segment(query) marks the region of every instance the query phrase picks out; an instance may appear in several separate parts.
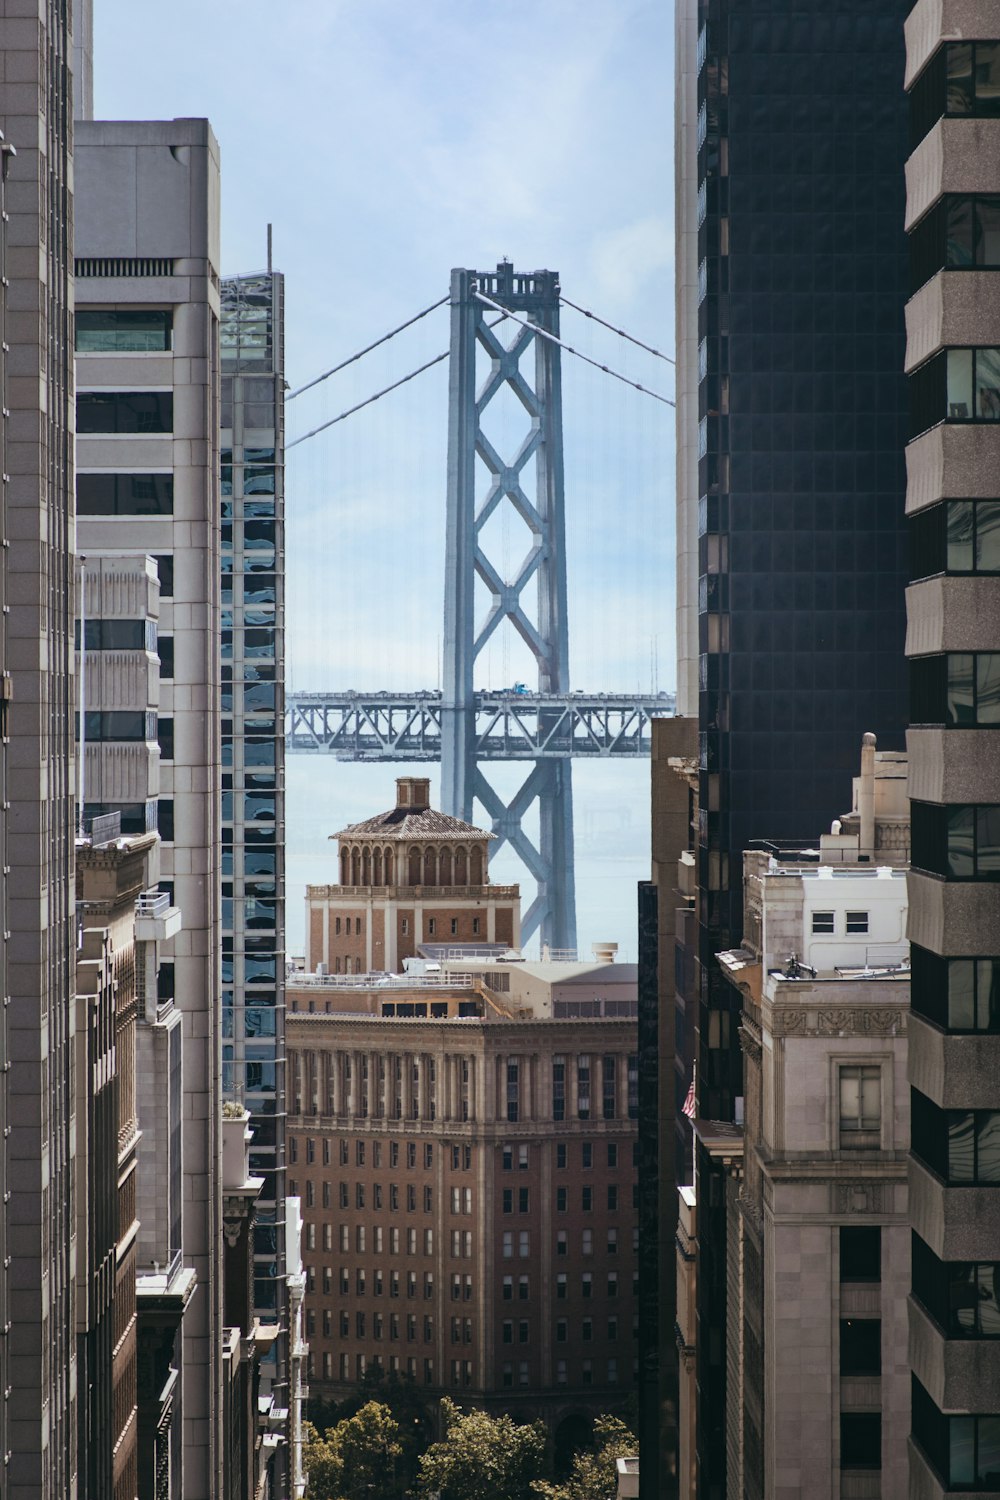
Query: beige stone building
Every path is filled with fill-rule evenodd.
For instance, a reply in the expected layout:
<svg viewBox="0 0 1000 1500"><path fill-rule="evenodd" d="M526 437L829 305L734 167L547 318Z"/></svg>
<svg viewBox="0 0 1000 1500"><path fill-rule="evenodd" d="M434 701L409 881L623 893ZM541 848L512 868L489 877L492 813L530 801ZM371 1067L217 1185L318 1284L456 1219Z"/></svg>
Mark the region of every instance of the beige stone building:
<svg viewBox="0 0 1000 1500"><path fill-rule="evenodd" d="M453 946L486 943L518 949L520 942L519 887L491 885L488 874L488 843L495 835L429 808L429 779L407 777L398 780L396 807L337 833L340 884L307 887L307 968L337 974L398 971L423 943Z"/></svg>

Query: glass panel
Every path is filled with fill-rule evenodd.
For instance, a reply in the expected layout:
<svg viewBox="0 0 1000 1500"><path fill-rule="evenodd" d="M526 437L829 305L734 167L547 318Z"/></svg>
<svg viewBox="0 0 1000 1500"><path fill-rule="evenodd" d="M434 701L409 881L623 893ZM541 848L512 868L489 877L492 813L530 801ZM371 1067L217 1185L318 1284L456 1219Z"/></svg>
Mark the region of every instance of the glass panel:
<svg viewBox="0 0 1000 1500"><path fill-rule="evenodd" d="M948 1118L948 1178L951 1183L970 1183L974 1181L974 1116L970 1113L962 1113L952 1112Z"/></svg>
<svg viewBox="0 0 1000 1500"><path fill-rule="evenodd" d="M946 710L948 723L957 726L970 726L975 724L975 713L973 689L974 669L974 657L970 654L950 654L947 659L947 699Z"/></svg>
<svg viewBox="0 0 1000 1500"><path fill-rule="evenodd" d="M974 964L972 960L952 960L949 965L948 1026L956 1030L974 1030L976 1025L974 1006Z"/></svg>
<svg viewBox="0 0 1000 1500"><path fill-rule="evenodd" d="M948 809L948 828L947 873L957 878L964 879L971 879L974 873L973 850L974 818L974 808L958 808Z"/></svg>
<svg viewBox="0 0 1000 1500"><path fill-rule="evenodd" d="M981 807L977 810L976 825L976 859L977 875L1000 876L1000 807Z"/></svg>
<svg viewBox="0 0 1000 1500"><path fill-rule="evenodd" d="M949 1457L949 1480L952 1485L974 1482L974 1435L975 1419L971 1417L951 1417L949 1423L950 1452Z"/></svg>
<svg viewBox="0 0 1000 1500"><path fill-rule="evenodd" d="M841 1069L840 1080L840 1110L842 1127L858 1129L858 1122L860 1097L859 1080L856 1069Z"/></svg>
<svg viewBox="0 0 1000 1500"><path fill-rule="evenodd" d="M977 503L975 510L976 538L976 568L985 572L1000 572L1000 500L984 500Z"/></svg>
<svg viewBox="0 0 1000 1500"><path fill-rule="evenodd" d="M973 205L971 198L952 198L947 202L946 211L946 264L950 267L964 268L973 265L973 226L974 222Z"/></svg>
<svg viewBox="0 0 1000 1500"><path fill-rule="evenodd" d="M1000 1113L992 1112L978 1112L976 1118L977 1156L976 1166L977 1182L1000 1183Z"/></svg>
<svg viewBox="0 0 1000 1500"><path fill-rule="evenodd" d="M978 960L976 965L977 977L976 1015L978 1028L982 1030L1000 1030L1000 961L989 959Z"/></svg>
<svg viewBox="0 0 1000 1500"><path fill-rule="evenodd" d="M949 571L963 572L973 570L973 535L974 509L972 501L953 501L947 505L947 567Z"/></svg>
<svg viewBox="0 0 1000 1500"><path fill-rule="evenodd" d="M948 349L947 354L947 409L949 419L958 420L969 419L972 414L972 351L968 349Z"/></svg>
<svg viewBox="0 0 1000 1500"><path fill-rule="evenodd" d="M976 1290L978 1302L979 1328L980 1334L987 1337L1000 1337L1000 1307L997 1296L999 1265L993 1263L976 1266Z"/></svg>
<svg viewBox="0 0 1000 1500"><path fill-rule="evenodd" d="M979 1303L979 1289L975 1278L976 1266L959 1263L945 1266L949 1279L949 1303L951 1311L951 1326L949 1331L966 1336L973 1336L977 1330L977 1314Z"/></svg>
<svg viewBox="0 0 1000 1500"><path fill-rule="evenodd" d="M978 1420L978 1443L977 1480L991 1491L1000 1486L1000 1416L980 1416Z"/></svg>
<svg viewBox="0 0 1000 1500"><path fill-rule="evenodd" d="M975 260L978 265L989 266L1000 266L1000 197L981 197L976 204L976 227Z"/></svg>
<svg viewBox="0 0 1000 1500"><path fill-rule="evenodd" d="M983 348L975 350L976 384L976 414L980 420L1000 421L1000 349L990 348Z"/></svg>
<svg viewBox="0 0 1000 1500"><path fill-rule="evenodd" d="M862 1083L862 1130L876 1130L880 1128L880 1074L878 1070L865 1068Z"/></svg>
<svg viewBox="0 0 1000 1500"><path fill-rule="evenodd" d="M1000 654L990 653L982 653L976 657L976 719L979 724L993 724L1000 723Z"/></svg>
<svg viewBox="0 0 1000 1500"><path fill-rule="evenodd" d="M172 313L165 311L116 311L108 309L78 310L76 314L76 349L80 352L140 352L169 350Z"/></svg>
<svg viewBox="0 0 1000 1500"><path fill-rule="evenodd" d="M946 51L947 63L947 113L951 115L971 114L973 106L972 69L972 45L968 43L948 44Z"/></svg>
<svg viewBox="0 0 1000 1500"><path fill-rule="evenodd" d="M975 46L975 94L976 114L981 115L1000 115L1000 42L978 42Z"/></svg>

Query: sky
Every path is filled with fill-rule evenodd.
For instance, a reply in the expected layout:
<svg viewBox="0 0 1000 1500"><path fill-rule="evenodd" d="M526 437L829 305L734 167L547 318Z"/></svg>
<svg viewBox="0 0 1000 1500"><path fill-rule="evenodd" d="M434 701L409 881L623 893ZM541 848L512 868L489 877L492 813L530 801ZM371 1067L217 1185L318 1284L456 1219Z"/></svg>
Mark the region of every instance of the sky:
<svg viewBox="0 0 1000 1500"><path fill-rule="evenodd" d="M565 296L660 350L673 346L672 20L662 0L515 0L499 7L454 0L199 0L152 7L129 0L95 0L95 114L100 118L209 117L221 145L223 273L263 268L268 224L273 224L274 266L286 275L286 373L293 391L447 293L451 267L490 269L505 256L518 270L557 269ZM289 686L298 689L412 690L439 686L443 601L447 363L289 452L286 474ZM571 686L591 691L673 690L675 682L673 618L673 412L667 407L564 355L563 394ZM574 767L579 945L610 938L635 956L635 885L649 870L649 764L577 762ZM301 946L303 885L335 878L328 835L391 804L398 765L353 766L290 755L287 773L289 947ZM290 440L364 399L448 347L448 312L445 307L287 407ZM673 368L564 308L563 339L649 388L673 395ZM477 687L502 687L534 676L518 639L499 631L478 664ZM519 520L497 518L489 538L493 559L516 571L527 537ZM512 451L521 436L515 414L501 407L489 434ZM492 878L518 879L517 864L500 854ZM510 767L490 771L499 789L513 788Z"/></svg>

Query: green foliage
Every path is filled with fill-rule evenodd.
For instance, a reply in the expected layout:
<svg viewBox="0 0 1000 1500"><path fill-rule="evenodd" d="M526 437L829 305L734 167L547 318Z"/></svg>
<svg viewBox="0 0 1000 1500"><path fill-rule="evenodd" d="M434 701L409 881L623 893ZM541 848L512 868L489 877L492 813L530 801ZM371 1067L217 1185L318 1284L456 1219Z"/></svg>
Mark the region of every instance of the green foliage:
<svg viewBox="0 0 1000 1500"><path fill-rule="evenodd" d="M309 1478L308 1500L393 1500L400 1493L395 1468L403 1450L399 1440L399 1428L389 1408L381 1403L369 1401L355 1414L337 1422L321 1439L313 1427L307 1426L304 1459Z"/></svg>
<svg viewBox="0 0 1000 1500"><path fill-rule="evenodd" d="M595 1449L591 1452L578 1452L574 1458L570 1476L563 1486L537 1481L532 1490L542 1500L607 1500L615 1495L617 1486L616 1463L617 1458L638 1454L637 1438L624 1422L615 1417L601 1416L596 1420L594 1428Z"/></svg>
<svg viewBox="0 0 1000 1500"><path fill-rule="evenodd" d="M442 1500L531 1500L533 1482L543 1469L546 1432L543 1422L518 1426L509 1416L493 1417L480 1410L464 1412L446 1397L441 1404L446 1438L431 1446L420 1460L420 1490L423 1495L439 1494Z"/></svg>

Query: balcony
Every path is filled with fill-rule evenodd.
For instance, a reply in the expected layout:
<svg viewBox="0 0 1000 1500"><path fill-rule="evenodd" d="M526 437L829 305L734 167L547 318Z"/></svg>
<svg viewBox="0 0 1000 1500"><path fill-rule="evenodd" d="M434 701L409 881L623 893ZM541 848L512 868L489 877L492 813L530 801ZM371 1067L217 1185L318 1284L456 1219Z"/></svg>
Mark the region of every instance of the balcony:
<svg viewBox="0 0 1000 1500"><path fill-rule="evenodd" d="M135 914L135 938L137 942L153 942L164 941L175 936L182 929L182 917L180 908L171 905L169 895L156 889L150 889L140 894L136 901Z"/></svg>
<svg viewBox="0 0 1000 1500"><path fill-rule="evenodd" d="M911 1155L908 1168L910 1221L914 1229L941 1260L970 1261L993 1261L996 1257L996 1248L1000 1238L1000 1186L948 1186Z"/></svg>
<svg viewBox="0 0 1000 1500"><path fill-rule="evenodd" d="M948 1338L911 1295L908 1301L910 1363L914 1373L941 1411L977 1411L981 1405L983 1392L996 1390L1000 1384L1000 1340L976 1338Z"/></svg>

